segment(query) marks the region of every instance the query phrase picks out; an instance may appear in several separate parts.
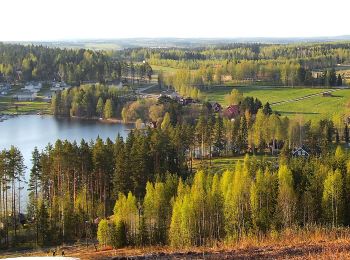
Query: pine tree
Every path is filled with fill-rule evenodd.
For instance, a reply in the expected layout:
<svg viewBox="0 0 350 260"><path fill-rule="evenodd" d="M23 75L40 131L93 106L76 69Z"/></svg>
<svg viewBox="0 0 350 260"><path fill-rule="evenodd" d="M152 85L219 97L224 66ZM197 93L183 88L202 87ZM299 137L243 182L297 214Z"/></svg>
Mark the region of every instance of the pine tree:
<svg viewBox="0 0 350 260"><path fill-rule="evenodd" d="M214 138L213 136L214 144L214 151L220 156L222 151L225 149L226 142L225 137L223 119L219 116L218 116L215 121L214 132Z"/></svg>
<svg viewBox="0 0 350 260"><path fill-rule="evenodd" d="M271 115L272 114L272 110L268 101L264 106L263 109L263 113L266 115Z"/></svg>
<svg viewBox="0 0 350 260"><path fill-rule="evenodd" d="M125 145L122 138L118 135L115 145L115 163L116 161L113 179L113 183L114 195L116 198L119 193L127 194L128 191L130 187L130 177L128 173L127 158L127 153Z"/></svg>
<svg viewBox="0 0 350 260"><path fill-rule="evenodd" d="M237 144L238 142L238 150L240 153L248 148L248 131L247 120L244 114L241 118L240 123L239 134L239 138Z"/></svg>
<svg viewBox="0 0 350 260"><path fill-rule="evenodd" d="M32 153L32 166L30 174L30 179L28 185L28 190L34 192L36 200L38 199L38 194L40 185L41 177L41 170L40 155L38 150L37 147L35 147L33 152Z"/></svg>
<svg viewBox="0 0 350 260"><path fill-rule="evenodd" d="M41 170L40 155L38 150L36 146L32 154L32 166L33 164L30 174L30 179L28 185L28 191L30 191L30 195L32 198L30 201L30 207L31 205L33 211L32 214L34 218L35 221L36 245L38 245L39 239L39 234L38 213L38 196L39 188L41 180Z"/></svg>
<svg viewBox="0 0 350 260"><path fill-rule="evenodd" d="M37 219L36 221L38 225L38 234L39 240L41 245L46 245L50 242L51 238L50 236L49 217L48 211L44 201L42 200L41 199L39 203L38 201L38 210Z"/></svg>

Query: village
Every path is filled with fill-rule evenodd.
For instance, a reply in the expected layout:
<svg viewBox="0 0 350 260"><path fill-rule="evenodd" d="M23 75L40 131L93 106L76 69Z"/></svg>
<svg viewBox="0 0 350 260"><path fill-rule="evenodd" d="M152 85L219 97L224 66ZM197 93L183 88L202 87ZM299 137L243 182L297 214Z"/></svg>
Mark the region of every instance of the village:
<svg viewBox="0 0 350 260"><path fill-rule="evenodd" d="M70 88L70 86L64 82L58 82L54 81L50 82L36 82L28 82L24 84L19 85L15 84L4 83L0 83L0 97L4 97L11 98L17 101L33 101L37 99L44 101L49 102L51 101L52 97L57 91L61 91L65 89Z"/></svg>

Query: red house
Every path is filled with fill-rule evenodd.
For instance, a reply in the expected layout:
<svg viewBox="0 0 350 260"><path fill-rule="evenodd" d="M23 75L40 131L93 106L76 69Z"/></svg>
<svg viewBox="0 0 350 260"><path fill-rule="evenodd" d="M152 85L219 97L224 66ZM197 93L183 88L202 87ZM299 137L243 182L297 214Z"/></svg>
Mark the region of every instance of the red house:
<svg viewBox="0 0 350 260"><path fill-rule="evenodd" d="M239 105L231 105L227 107L224 112L224 115L230 119L237 117L240 114Z"/></svg>

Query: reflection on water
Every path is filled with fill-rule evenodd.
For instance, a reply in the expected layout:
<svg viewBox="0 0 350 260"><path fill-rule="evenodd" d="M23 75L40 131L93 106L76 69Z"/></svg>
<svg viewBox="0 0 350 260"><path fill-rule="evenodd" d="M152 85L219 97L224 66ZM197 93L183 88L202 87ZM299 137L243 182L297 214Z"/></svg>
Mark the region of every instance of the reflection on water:
<svg viewBox="0 0 350 260"><path fill-rule="evenodd" d="M46 147L48 143L54 144L57 139L76 141L80 144L81 139L85 139L86 141L95 140L98 136L105 140L109 137L113 142L118 134L125 138L128 133L128 129L133 128L133 125L116 124L106 124L91 120L84 120L64 118L57 118L50 116L26 115L10 118L0 123L0 149L9 149L11 145L18 147L21 151L24 157L25 163L27 167L26 174L26 179L28 182L29 174L29 170L31 167L31 153L36 145L40 151Z"/></svg>

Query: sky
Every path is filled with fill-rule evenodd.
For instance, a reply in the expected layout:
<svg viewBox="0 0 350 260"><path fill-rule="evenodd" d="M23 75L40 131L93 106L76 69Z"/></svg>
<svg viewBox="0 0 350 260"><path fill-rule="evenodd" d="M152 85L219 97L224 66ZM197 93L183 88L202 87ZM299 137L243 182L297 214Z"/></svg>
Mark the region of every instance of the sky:
<svg viewBox="0 0 350 260"><path fill-rule="evenodd" d="M0 0L0 15L0 41L47 41L83 39L106 39L144 37L151 38L166 37L189 38L224 38L257 37L304 37L350 35L350 22L348 17L350 8L350 0L215 0L211 1L203 0Z"/></svg>

